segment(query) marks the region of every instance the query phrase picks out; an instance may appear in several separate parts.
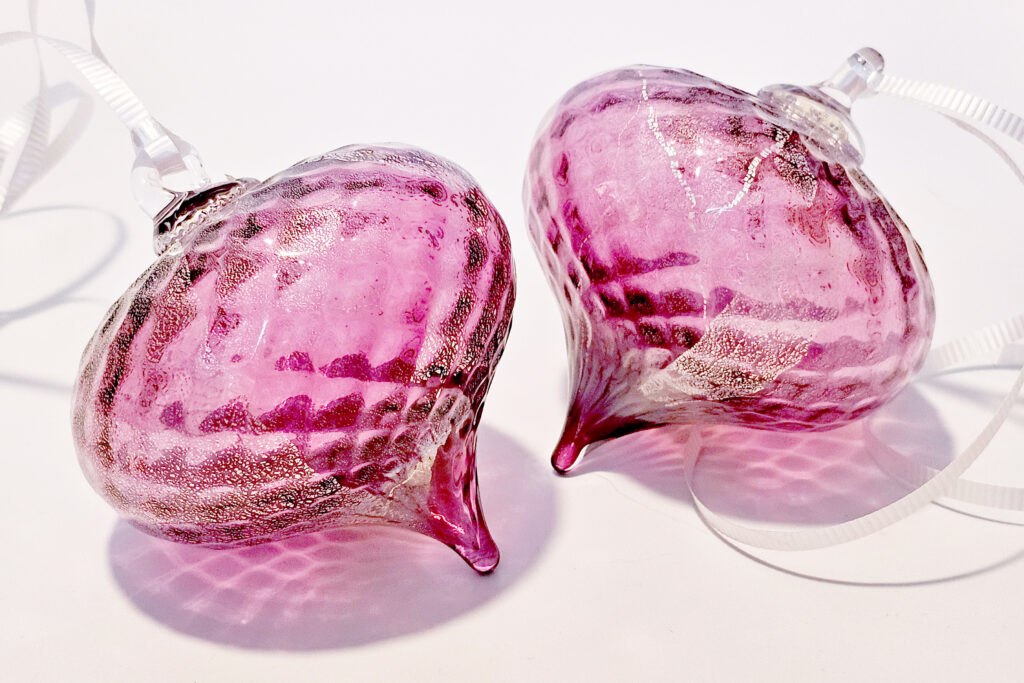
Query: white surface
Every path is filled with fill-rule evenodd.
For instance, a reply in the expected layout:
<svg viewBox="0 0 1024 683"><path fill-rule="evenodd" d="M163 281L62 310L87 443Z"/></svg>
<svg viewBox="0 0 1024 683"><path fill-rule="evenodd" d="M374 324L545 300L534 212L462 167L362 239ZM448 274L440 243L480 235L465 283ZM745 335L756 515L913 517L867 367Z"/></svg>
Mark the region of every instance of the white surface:
<svg viewBox="0 0 1024 683"><path fill-rule="evenodd" d="M253 2L181 3L99 0L97 33L108 57L161 121L196 145L212 170L262 178L304 157L352 142L407 141L446 156L468 169L503 213L513 237L520 285L512 336L485 411L479 463L486 514L504 557L495 575L478 578L442 545L408 535L365 534L318 549L323 558L310 566L296 550L269 560L211 560L128 531L87 485L77 469L68 427L68 394L81 348L108 305L151 259L149 227L128 194L129 145L118 123L99 106L81 143L16 208L41 210L0 222L0 311L22 307L90 274L56 304L0 325L0 428L5 439L0 484L8 520L0 528L0 680L178 681L276 680L1020 680L1024 530L931 508L874 537L825 552L759 555L812 580L761 565L724 545L696 518L672 458L642 461L637 440L596 452L578 476L557 479L547 464L567 402L561 321L526 239L520 200L521 176L536 124L563 91L592 73L635 62L683 66L751 91L772 82L811 83L829 74L848 53L865 44L880 49L893 73L961 85L1019 112L1024 110L1019 71L1024 4L1002 2L938 3L648 2ZM939 342L1019 310L1022 189L987 149L940 118L900 102L875 98L855 112L867 142L866 170L900 212L924 248L937 290ZM832 501L810 511L784 507L792 498L749 500L757 480L709 469L699 481L715 490L709 499L766 521L822 521L887 495L884 481L828 459L858 444L822 447L822 471L846 470L828 486L847 486L830 498L811 486L804 498ZM892 431L949 449L940 423L962 444L983 418L978 395L959 389L931 393L943 422ZM32 50L23 45L0 52L0 113L6 115L33 94ZM1023 426L1018 418L973 473L990 481L1024 484L1017 451ZM75 0L52 1L41 12L46 33L83 41L84 14ZM0 5L0 31L26 27L21 0ZM1008 372L969 381L989 389L1010 383ZM53 82L71 73L50 55ZM42 210L57 204L86 205L97 210ZM230 586L210 577L243 576Z"/></svg>

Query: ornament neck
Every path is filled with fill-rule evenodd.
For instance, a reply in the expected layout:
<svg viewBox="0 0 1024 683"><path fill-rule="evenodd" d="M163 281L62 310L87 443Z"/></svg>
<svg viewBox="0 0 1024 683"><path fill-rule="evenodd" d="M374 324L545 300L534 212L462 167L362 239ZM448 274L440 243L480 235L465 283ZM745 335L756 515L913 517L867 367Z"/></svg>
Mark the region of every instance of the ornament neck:
<svg viewBox="0 0 1024 683"><path fill-rule="evenodd" d="M785 116L807 143L828 159L846 165L861 165L864 157L864 146L862 138L850 116L851 107L858 98L875 92L874 88L881 79L884 63L882 56L872 48L862 48L847 59L831 78L810 86L798 86L787 84L778 84L764 87L757 95Z"/></svg>
<svg viewBox="0 0 1024 683"><path fill-rule="evenodd" d="M240 179L230 178L223 182L209 184L208 186L176 194L174 199L161 210L154 218L154 228L153 241L155 253L161 254L188 228L197 224L253 186L257 181L248 178Z"/></svg>

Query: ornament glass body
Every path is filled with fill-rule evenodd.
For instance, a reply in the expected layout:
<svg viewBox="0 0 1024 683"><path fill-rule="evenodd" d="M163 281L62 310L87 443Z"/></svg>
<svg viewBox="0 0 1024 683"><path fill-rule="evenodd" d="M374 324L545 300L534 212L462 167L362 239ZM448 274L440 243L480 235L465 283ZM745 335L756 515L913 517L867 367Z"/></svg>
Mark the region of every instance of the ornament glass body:
<svg viewBox="0 0 1024 683"><path fill-rule="evenodd" d="M74 399L74 435L82 467L93 486L129 521L148 532L180 541L215 546L251 544L341 524L384 523L411 528L449 544L479 571L491 570L499 558L480 511L475 474L475 436L485 395L508 334L514 295L514 274L507 231L499 215L468 174L452 164L413 147L346 147L298 164L264 182L244 185L240 194L213 205L182 228L160 238L166 247L159 259L117 301L85 351Z"/></svg>
<svg viewBox="0 0 1024 683"><path fill-rule="evenodd" d="M573 391L565 428L552 460L558 470L570 468L588 443L663 424L722 422L775 430L820 430L841 426L885 403L899 391L922 362L930 344L934 315L932 287L918 247L896 213L857 167L854 155L829 155L829 145L805 135L773 103L687 71L636 66L598 76L572 89L549 115L536 138L526 178L525 196L531 239L563 310Z"/></svg>

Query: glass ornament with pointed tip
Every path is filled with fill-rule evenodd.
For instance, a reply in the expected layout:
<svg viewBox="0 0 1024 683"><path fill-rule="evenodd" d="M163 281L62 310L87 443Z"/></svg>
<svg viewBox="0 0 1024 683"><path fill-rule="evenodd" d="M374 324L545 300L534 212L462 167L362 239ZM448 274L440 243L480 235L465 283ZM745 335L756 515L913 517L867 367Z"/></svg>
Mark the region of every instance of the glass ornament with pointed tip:
<svg viewBox="0 0 1024 683"><path fill-rule="evenodd" d="M777 84L753 95L689 71L639 65L602 74L571 89L545 118L533 146L524 189L530 237L562 310L570 362L571 398L564 430L551 460L558 471L567 471L590 443L665 424L729 423L770 430L826 430L846 424L891 400L924 361L934 326L933 289L919 249L902 220L861 170L862 144L849 118L850 106L884 67L880 55L868 49L855 53L831 79L808 88Z"/></svg>
<svg viewBox="0 0 1024 683"><path fill-rule="evenodd" d="M249 545L337 525L384 524L410 528L449 545L480 573L494 569L499 554L483 520L476 483L475 444L483 402L508 334L514 297L514 274L508 234L501 217L473 179L454 164L417 148L394 146L349 146L301 162L265 181L227 179L217 182L188 170L180 144L168 153L191 189L167 193L169 177L136 140L141 155L136 167L136 193L154 216L157 259L116 301L85 350L74 395L73 431L81 465L91 485L133 525L160 537L214 547Z"/></svg>

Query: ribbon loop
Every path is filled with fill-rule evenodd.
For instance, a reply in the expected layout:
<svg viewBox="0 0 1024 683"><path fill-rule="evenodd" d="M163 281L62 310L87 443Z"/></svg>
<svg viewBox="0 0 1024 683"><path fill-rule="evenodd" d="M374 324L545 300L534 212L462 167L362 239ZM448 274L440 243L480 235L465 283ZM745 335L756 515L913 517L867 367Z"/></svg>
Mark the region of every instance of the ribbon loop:
<svg viewBox="0 0 1024 683"><path fill-rule="evenodd" d="M109 65L98 46L94 29L95 5L92 0L86 0L91 49L87 50L67 41L39 34L36 27L37 0L32 0L29 6L30 30L0 33L0 47L21 41L32 40L36 46L39 77L38 94L30 103L0 123L0 168L9 161L14 168L6 182L0 183L0 215L9 210L12 203L40 178L73 143L73 137L66 134L50 141L51 110L58 94L49 89L39 50L45 44L63 56L107 104L130 131L137 154L133 170L133 190L140 205L152 219L183 193L208 186L211 181L195 149L162 126L147 110L137 96ZM65 127L65 132L80 133L83 125ZM84 99L88 96L77 90L75 98Z"/></svg>

